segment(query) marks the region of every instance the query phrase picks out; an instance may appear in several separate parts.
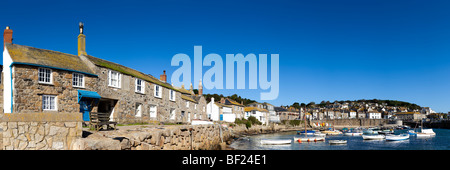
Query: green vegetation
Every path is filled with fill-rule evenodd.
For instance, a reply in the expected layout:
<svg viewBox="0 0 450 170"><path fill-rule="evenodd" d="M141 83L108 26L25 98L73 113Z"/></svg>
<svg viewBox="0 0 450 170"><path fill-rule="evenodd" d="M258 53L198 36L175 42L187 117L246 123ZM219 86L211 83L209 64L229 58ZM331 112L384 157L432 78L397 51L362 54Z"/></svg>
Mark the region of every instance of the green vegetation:
<svg viewBox="0 0 450 170"><path fill-rule="evenodd" d="M310 108L322 108L338 103L342 104L346 102L351 104L353 105L351 109L358 109L355 107L359 107L356 105L360 105L361 106L364 102L365 104L372 103L376 103L380 105L392 106L397 107L405 107L412 110L421 108L422 107L416 104L402 101L392 100L385 100L373 99L371 100L361 99L359 100L352 100L354 101L346 100L336 101L332 102L328 101L321 101L320 104L316 104L315 102L311 102L307 104L295 102L291 105L290 106L298 109L303 107Z"/></svg>
<svg viewBox="0 0 450 170"><path fill-rule="evenodd" d="M283 119L282 124L294 126L298 126L303 123L303 120L284 120Z"/></svg>
<svg viewBox="0 0 450 170"><path fill-rule="evenodd" d="M257 125L262 125L262 122L261 122L253 116L251 116L247 119L241 118L243 119L236 118L235 120L235 124L239 125L240 124L245 124L247 128L250 128L251 126L256 124Z"/></svg>

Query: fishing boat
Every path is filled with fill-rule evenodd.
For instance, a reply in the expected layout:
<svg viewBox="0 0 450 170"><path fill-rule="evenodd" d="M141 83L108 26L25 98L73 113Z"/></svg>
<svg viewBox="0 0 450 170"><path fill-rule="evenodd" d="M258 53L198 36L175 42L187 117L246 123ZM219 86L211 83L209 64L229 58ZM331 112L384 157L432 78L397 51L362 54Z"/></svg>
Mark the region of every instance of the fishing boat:
<svg viewBox="0 0 450 170"><path fill-rule="evenodd" d="M293 141L304 142L314 142L321 141L325 141L325 137L315 136L313 137L296 137L292 138L295 140Z"/></svg>
<svg viewBox="0 0 450 170"><path fill-rule="evenodd" d="M385 139L385 135L377 135L379 134L375 135L367 135L363 134L362 136L364 140L381 140Z"/></svg>
<svg viewBox="0 0 450 170"><path fill-rule="evenodd" d="M338 135L343 133L341 131L329 128L329 130L322 131L322 133L325 133L327 135Z"/></svg>
<svg viewBox="0 0 450 170"><path fill-rule="evenodd" d="M391 128L390 130L386 130L378 131L378 134L384 134L385 135L390 134L394 134L394 132Z"/></svg>
<svg viewBox="0 0 450 170"><path fill-rule="evenodd" d="M276 145L291 144L292 141L289 139L277 139L279 140L273 139L264 139L260 141L261 144L266 145Z"/></svg>
<svg viewBox="0 0 450 170"><path fill-rule="evenodd" d="M312 135L316 132L313 130L308 130L306 131L307 135ZM305 134L305 131L297 131L297 134L301 135L299 134Z"/></svg>
<svg viewBox="0 0 450 170"><path fill-rule="evenodd" d="M408 130L407 133L411 136L415 136L418 134L413 130Z"/></svg>
<svg viewBox="0 0 450 170"><path fill-rule="evenodd" d="M299 143L306 142L311 142L324 141L325 139L325 137L321 136L308 137L307 135L308 133L306 121L307 121L306 118L306 114L302 114L304 115L303 119L304 124L304 128L305 128L303 132L304 136L305 137L294 137L294 141L298 141ZM311 130L310 130L309 132L316 132ZM299 114L301 114L301 110L300 109ZM299 132L298 130L297 132ZM305 109L306 111L306 108Z"/></svg>
<svg viewBox="0 0 450 170"><path fill-rule="evenodd" d="M430 128L431 129L423 129L423 119L421 122L421 131L416 133L416 136L420 138L421 137L432 137L436 135L434 131Z"/></svg>
<svg viewBox="0 0 450 170"><path fill-rule="evenodd" d="M371 135L376 134L378 134L379 130L380 129L370 128L369 129L363 130L363 134Z"/></svg>
<svg viewBox="0 0 450 170"><path fill-rule="evenodd" d="M329 144L347 144L347 140L329 140L329 142L328 140Z"/></svg>
<svg viewBox="0 0 450 170"><path fill-rule="evenodd" d="M324 137L327 135L325 133L317 132L313 134L315 135L314 136Z"/></svg>
<svg viewBox="0 0 450 170"><path fill-rule="evenodd" d="M360 132L356 132L348 131L350 132L345 132L343 133L345 137L346 136L360 136L364 133Z"/></svg>
<svg viewBox="0 0 450 170"><path fill-rule="evenodd" d="M390 135L386 135L385 138L387 141L397 141L409 139L410 135L408 134L402 134L398 135L388 134Z"/></svg>
<svg viewBox="0 0 450 170"><path fill-rule="evenodd" d="M416 135L418 137L432 137L436 135L436 133L431 129L421 129L421 132L417 132Z"/></svg>

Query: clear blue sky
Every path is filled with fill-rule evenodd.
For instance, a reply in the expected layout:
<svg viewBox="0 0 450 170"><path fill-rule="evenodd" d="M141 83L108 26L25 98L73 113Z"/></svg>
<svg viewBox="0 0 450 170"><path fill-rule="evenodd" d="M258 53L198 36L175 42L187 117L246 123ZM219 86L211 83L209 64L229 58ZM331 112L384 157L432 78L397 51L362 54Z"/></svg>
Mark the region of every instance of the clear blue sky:
<svg viewBox="0 0 450 170"><path fill-rule="evenodd" d="M442 112L450 111L450 1L416 1L348 0L260 1L161 1L137 2L132 0L122 1L21 1L3 0L0 7L0 29L8 25L14 30L14 43L73 54L77 54L78 21L84 22L88 54L118 63L158 77L166 69L169 76L178 68L170 66L172 56L178 53L186 53L193 59L193 45L203 45L203 54L216 53L225 58L225 54L231 53L280 54L280 91L278 99L270 102L276 105L286 105L295 102L320 102L324 100L390 99L411 102ZM204 93L220 93L227 95L236 93L247 98L258 99L261 90L208 90Z"/></svg>

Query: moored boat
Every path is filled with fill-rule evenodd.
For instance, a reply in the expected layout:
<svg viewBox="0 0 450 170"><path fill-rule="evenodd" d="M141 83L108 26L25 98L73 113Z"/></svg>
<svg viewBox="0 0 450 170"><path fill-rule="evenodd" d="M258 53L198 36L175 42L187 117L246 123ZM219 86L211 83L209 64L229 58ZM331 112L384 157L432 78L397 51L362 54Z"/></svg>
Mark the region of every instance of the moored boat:
<svg viewBox="0 0 450 170"><path fill-rule="evenodd" d="M347 140L329 140L329 142L328 140L329 144L347 144Z"/></svg>
<svg viewBox="0 0 450 170"><path fill-rule="evenodd" d="M431 129L421 129L421 132L417 132L416 135L418 137L432 137L436 135L434 131Z"/></svg>
<svg viewBox="0 0 450 170"><path fill-rule="evenodd" d="M381 140L385 139L385 135L365 135L363 134L362 136L364 140Z"/></svg>
<svg viewBox="0 0 450 170"><path fill-rule="evenodd" d="M347 136L360 136L364 133L360 132L344 132L344 135Z"/></svg>
<svg viewBox="0 0 450 170"><path fill-rule="evenodd" d="M289 139L264 139L260 141L261 144L270 145L278 145L287 144L291 144L292 141Z"/></svg>
<svg viewBox="0 0 450 170"><path fill-rule="evenodd" d="M308 130L306 131L307 135L312 135L316 132L313 130ZM305 131L297 131L297 134L305 134Z"/></svg>
<svg viewBox="0 0 450 170"><path fill-rule="evenodd" d="M391 141L397 141L409 139L410 135L408 134L403 134L397 135L389 134L391 135L386 135L385 138L386 140Z"/></svg>

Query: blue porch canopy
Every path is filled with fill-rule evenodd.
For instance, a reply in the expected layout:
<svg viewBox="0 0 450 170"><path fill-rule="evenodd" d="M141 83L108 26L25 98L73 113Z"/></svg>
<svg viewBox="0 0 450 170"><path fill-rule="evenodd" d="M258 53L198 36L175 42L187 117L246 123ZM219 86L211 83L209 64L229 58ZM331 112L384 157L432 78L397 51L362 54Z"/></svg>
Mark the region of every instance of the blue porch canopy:
<svg viewBox="0 0 450 170"><path fill-rule="evenodd" d="M78 90L78 102L80 102L81 98L87 98L100 99L101 97L97 92L91 91L82 90Z"/></svg>

